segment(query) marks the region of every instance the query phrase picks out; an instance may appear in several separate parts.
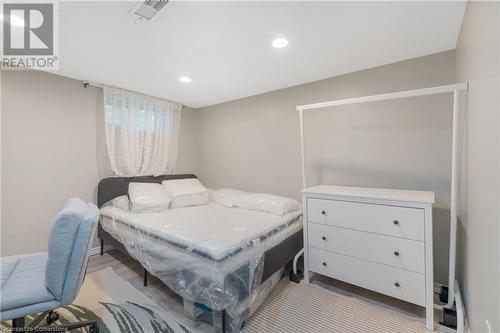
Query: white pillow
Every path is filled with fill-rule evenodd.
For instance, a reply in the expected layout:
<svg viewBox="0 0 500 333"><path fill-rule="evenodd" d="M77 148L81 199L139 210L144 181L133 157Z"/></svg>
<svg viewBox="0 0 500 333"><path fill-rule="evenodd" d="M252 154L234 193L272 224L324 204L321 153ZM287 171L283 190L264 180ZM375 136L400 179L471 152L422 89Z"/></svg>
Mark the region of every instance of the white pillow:
<svg viewBox="0 0 500 333"><path fill-rule="evenodd" d="M239 190L231 189L218 189L220 190L216 190L212 191L211 195L211 199L212 201L227 207L229 208L234 207L236 207L236 202L237 198L246 195L247 193Z"/></svg>
<svg viewBox="0 0 500 333"><path fill-rule="evenodd" d="M209 203L209 191L197 178L190 178L188 179L182 179L166 180L162 182L166 194L171 200L170 207L173 208L189 206L204 205Z"/></svg>
<svg viewBox="0 0 500 333"><path fill-rule="evenodd" d="M124 195L117 197L112 200L111 203L113 206L121 209L127 211L130 209L130 202L127 195Z"/></svg>
<svg viewBox="0 0 500 333"><path fill-rule="evenodd" d="M300 209L300 204L295 200L285 197L263 193L254 193L231 189L219 189L221 190L216 190L211 193L211 199L212 201L230 208L235 207L246 209L261 211L275 215L283 215Z"/></svg>
<svg viewBox="0 0 500 333"><path fill-rule="evenodd" d="M241 208L261 211L269 213L275 215L284 215L288 213L296 211L300 209L300 204L295 200L290 198L264 193L247 193L242 196L237 196L235 199L235 205Z"/></svg>
<svg viewBox="0 0 500 333"><path fill-rule="evenodd" d="M166 194L161 184L151 183L129 183L128 194L131 205L132 211L137 212L160 212L168 209L170 203L170 199Z"/></svg>

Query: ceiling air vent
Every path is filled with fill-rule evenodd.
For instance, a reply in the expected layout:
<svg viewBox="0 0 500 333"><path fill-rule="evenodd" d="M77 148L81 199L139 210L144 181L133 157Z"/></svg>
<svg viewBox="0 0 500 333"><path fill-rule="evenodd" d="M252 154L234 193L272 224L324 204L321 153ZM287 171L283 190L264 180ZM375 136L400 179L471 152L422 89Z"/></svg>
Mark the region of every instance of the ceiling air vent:
<svg viewBox="0 0 500 333"><path fill-rule="evenodd" d="M155 1L151 0L147 0L139 3L135 6L132 8L131 12L136 15L141 19L145 19L150 20L170 1L168 0L159 0Z"/></svg>

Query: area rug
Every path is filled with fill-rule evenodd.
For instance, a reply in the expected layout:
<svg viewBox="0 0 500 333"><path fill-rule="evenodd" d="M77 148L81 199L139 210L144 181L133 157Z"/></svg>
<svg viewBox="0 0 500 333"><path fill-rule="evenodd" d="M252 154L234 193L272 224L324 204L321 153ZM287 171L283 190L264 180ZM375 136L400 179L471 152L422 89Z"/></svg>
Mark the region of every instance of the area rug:
<svg viewBox="0 0 500 333"><path fill-rule="evenodd" d="M60 316L58 323L64 323L97 319L100 333L113 333L117 332L124 333L195 333L192 329L185 327L169 314L160 308L152 301L136 289L128 282L122 279L113 272L110 267L87 275L77 298L72 305L58 309L57 312ZM10 328L10 323L3 322L0 331ZM77 329L70 332L87 332L87 329ZM27 323L34 318L27 317Z"/></svg>
<svg viewBox="0 0 500 333"><path fill-rule="evenodd" d="M312 332L333 333L429 333L421 320L350 297L338 294L313 284L307 286L291 282L284 278L277 286L261 306L245 324L240 333L308 333ZM161 308L126 281L115 274L111 268L106 268L88 275L74 304L57 310L60 315L59 323L63 323L88 320L97 320L100 328L100 333L164 333L197 333L201 331L193 324L188 327L180 323L174 316ZM10 327L9 323L2 323L1 332ZM205 327L204 333L213 333L213 328ZM80 329L71 332L82 333L87 331ZM28 322L33 318L27 317Z"/></svg>
<svg viewBox="0 0 500 333"><path fill-rule="evenodd" d="M429 333L422 321L396 312L367 303L363 301L338 294L313 284L306 286L283 279L263 304L246 323L241 333L260 333L264 332L281 333L307 333L311 332L334 333Z"/></svg>

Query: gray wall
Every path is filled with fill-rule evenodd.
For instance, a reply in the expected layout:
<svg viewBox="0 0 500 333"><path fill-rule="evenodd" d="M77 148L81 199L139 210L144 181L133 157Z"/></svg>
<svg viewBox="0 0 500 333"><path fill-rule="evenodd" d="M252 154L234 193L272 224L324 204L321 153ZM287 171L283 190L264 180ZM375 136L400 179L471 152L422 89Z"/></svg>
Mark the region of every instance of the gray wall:
<svg viewBox="0 0 500 333"><path fill-rule="evenodd" d="M96 186L100 178L108 172L99 168L97 156L101 149L97 149L97 114L101 112L102 90L95 87L83 88L80 81L38 71L1 71L1 196L2 200L1 215L1 256L40 251L46 251L48 234L53 223L54 217L69 197L76 196L88 201L95 201ZM193 110L187 109L182 115L179 143L179 171L192 172L194 168L189 165L193 163L192 132Z"/></svg>
<svg viewBox="0 0 500 333"><path fill-rule="evenodd" d="M196 163L197 173L206 185L213 188L230 187L253 191L269 192L299 199L301 186L301 168L298 113L295 109L296 105L452 83L455 81L455 51L442 53L384 66L200 109L196 123L197 159ZM436 281L447 282L449 199L451 156L451 96L435 96L388 102L363 104L324 111L313 111L305 116L307 156L309 167L308 181L312 184L320 182L351 185L411 189L430 190L436 191L438 208L435 213L435 259Z"/></svg>
<svg viewBox="0 0 500 333"><path fill-rule="evenodd" d="M500 145L499 141L500 111L499 99L500 87L499 75L500 69L500 2L491 2L469 1L465 15L457 47L457 80L469 82L468 107L466 115L466 145L461 184L462 203L460 208L463 249L462 275L463 291L472 332L487 332L486 319L490 323L493 332L500 332L500 217L499 213L500 201L499 189L500 183Z"/></svg>
<svg viewBox="0 0 500 333"><path fill-rule="evenodd" d="M176 173L193 173L196 168L196 132L195 134L197 110L187 107L183 107L181 114L181 123L179 141L178 153L176 169Z"/></svg>
<svg viewBox="0 0 500 333"><path fill-rule="evenodd" d="M1 213L2 243L2 256L46 250L48 234L52 225L54 217L69 197L76 196L88 201L94 201L95 187L98 181L96 150L96 101L98 90L92 87L83 90L81 82L42 72L28 71L2 71L2 113L1 117L2 133L2 209Z"/></svg>

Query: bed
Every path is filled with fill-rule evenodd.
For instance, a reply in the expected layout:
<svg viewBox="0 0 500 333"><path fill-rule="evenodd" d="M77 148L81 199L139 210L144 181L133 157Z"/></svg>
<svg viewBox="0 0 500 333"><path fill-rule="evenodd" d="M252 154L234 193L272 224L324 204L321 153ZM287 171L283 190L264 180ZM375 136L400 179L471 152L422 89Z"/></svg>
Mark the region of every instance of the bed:
<svg viewBox="0 0 500 333"><path fill-rule="evenodd" d="M98 230L102 251L104 244L108 244L138 260L148 272L156 276L182 297L220 313L222 317L222 331L238 331L242 324L248 317L265 281L290 263L303 246L301 211L289 213L283 216L272 216L266 213L236 208L228 208L215 203L201 206L177 208L160 213L135 214L109 203L109 201L127 194L128 184L132 182L148 182L159 183L168 179L196 178L196 175L166 175L155 177L105 178L98 184L98 203L101 209L101 218Z"/></svg>

